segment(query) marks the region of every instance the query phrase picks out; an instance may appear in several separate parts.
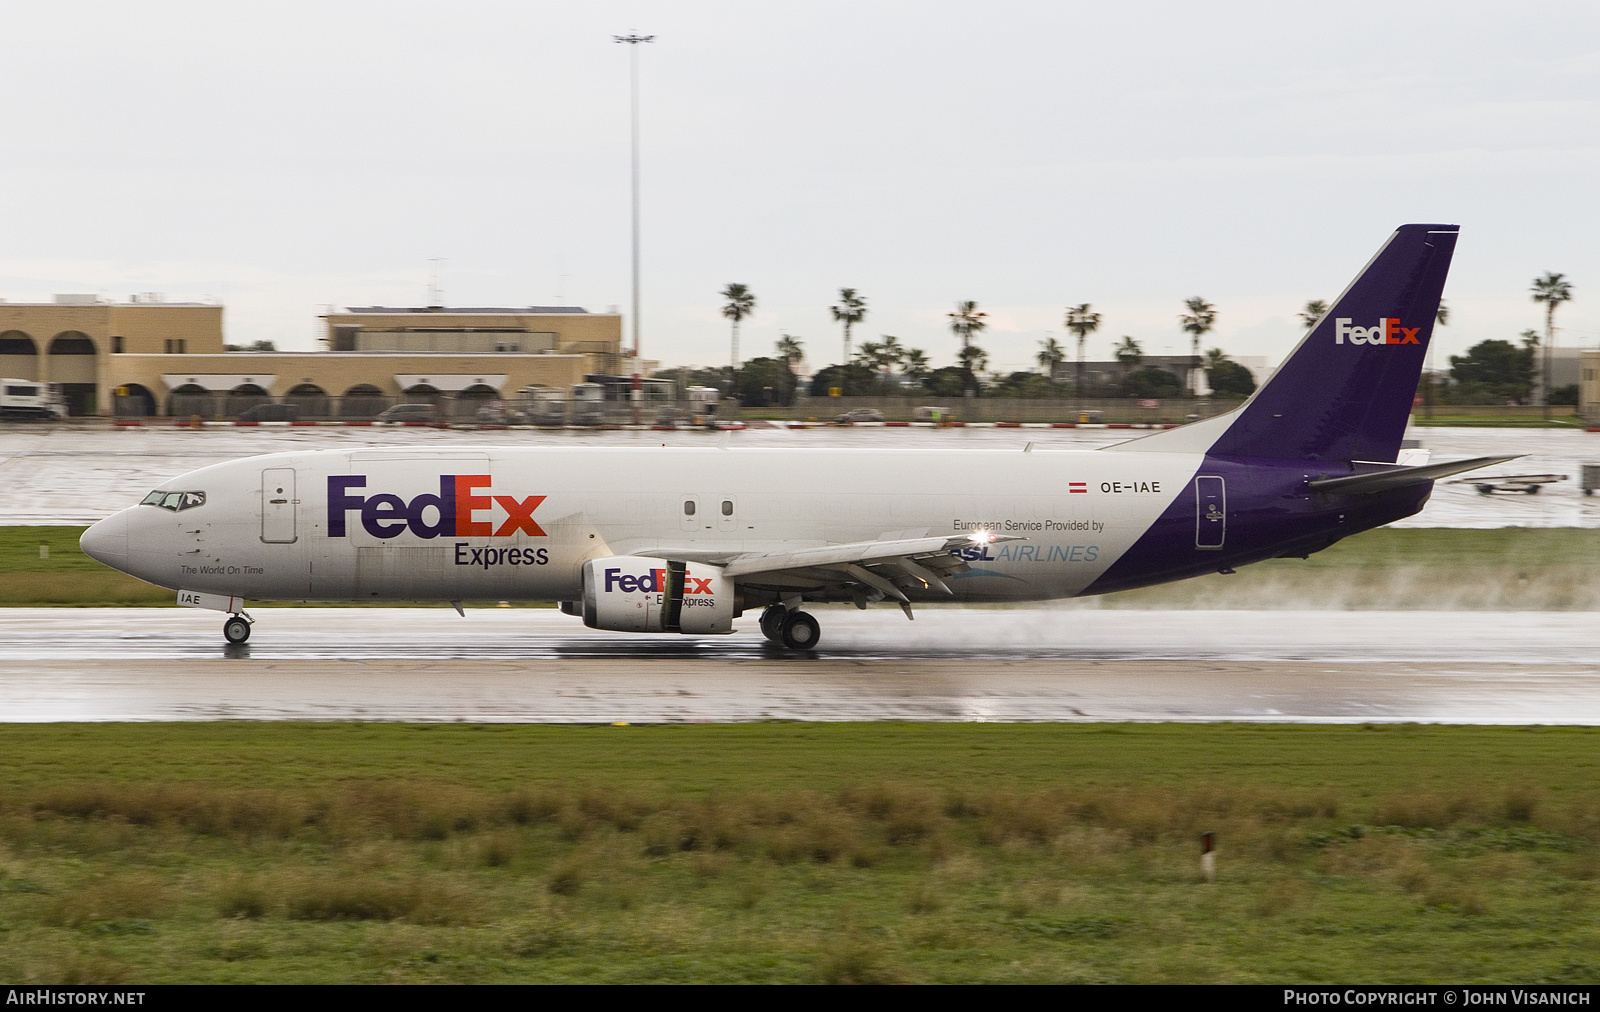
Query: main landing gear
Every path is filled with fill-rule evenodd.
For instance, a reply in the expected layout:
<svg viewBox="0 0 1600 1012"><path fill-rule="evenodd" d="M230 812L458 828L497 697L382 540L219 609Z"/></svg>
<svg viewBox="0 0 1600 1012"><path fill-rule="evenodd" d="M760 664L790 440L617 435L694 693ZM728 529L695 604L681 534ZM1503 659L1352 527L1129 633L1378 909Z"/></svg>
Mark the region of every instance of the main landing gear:
<svg viewBox="0 0 1600 1012"><path fill-rule="evenodd" d="M233 615L224 623L224 638L231 644L237 645L242 644L248 640L251 630L251 622L245 617L241 615Z"/></svg>
<svg viewBox="0 0 1600 1012"><path fill-rule="evenodd" d="M820 626L816 619L807 613L797 610L790 611L781 604L773 604L764 610L760 618L760 629L767 639L788 649L804 651L814 649L820 639Z"/></svg>

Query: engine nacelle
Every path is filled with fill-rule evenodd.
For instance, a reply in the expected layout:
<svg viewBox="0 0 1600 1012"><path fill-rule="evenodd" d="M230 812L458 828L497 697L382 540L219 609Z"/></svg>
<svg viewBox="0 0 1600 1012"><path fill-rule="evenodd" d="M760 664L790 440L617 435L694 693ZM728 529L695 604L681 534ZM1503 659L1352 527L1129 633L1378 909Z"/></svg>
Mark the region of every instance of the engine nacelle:
<svg viewBox="0 0 1600 1012"><path fill-rule="evenodd" d="M583 571L583 620L587 627L616 631L643 632L677 632L695 634L723 634L732 632L734 586L720 567L701 563L672 562L660 559L630 556L595 559L585 564Z"/></svg>

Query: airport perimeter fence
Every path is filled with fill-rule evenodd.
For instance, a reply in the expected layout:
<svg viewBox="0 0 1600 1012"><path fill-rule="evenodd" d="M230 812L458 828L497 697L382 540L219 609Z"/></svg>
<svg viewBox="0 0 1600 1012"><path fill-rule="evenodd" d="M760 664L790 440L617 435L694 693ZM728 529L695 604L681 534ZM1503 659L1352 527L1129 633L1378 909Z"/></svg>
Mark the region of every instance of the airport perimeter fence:
<svg viewBox="0 0 1600 1012"><path fill-rule="evenodd" d="M1129 398L1052 398L970 397L934 398L924 395L911 397L877 396L806 397L798 399L792 408L747 408L744 417L777 418L830 422L853 412L878 412L886 422L961 422L1177 424L1219 414L1238 406L1239 400L1184 398L1153 400Z"/></svg>
<svg viewBox="0 0 1600 1012"><path fill-rule="evenodd" d="M236 392L170 393L162 405L147 395L114 394L113 417L125 420L166 417L178 420L288 422L366 422L380 420L435 421L453 424L584 425L687 425L761 419L830 423L846 421L969 423L1036 423L1176 424L1218 414L1238 405L1239 401L1202 398L1153 401L1132 399L1039 399L999 397L949 398L875 396L801 397L791 406L741 408L737 399L724 399L712 407L694 401L654 399L636 403L624 400L504 399L443 393L430 396L338 395L282 396ZM402 405L419 406L392 411Z"/></svg>
<svg viewBox="0 0 1600 1012"><path fill-rule="evenodd" d="M634 401L512 398L442 394L431 396L301 396L216 392L170 394L163 405L148 396L113 395L113 415L122 421L164 417L182 421L369 422L385 419L385 412L399 405L421 405L398 420L424 423L563 426L568 425L701 425L711 421L787 420L823 424L852 420L890 423L1089 424L1171 425L1213 416L1239 406L1237 399L1177 398L1154 401L1125 398L1078 399L985 397L951 398L877 396L799 397L792 406L741 408L737 399L724 399L711 408L702 403L661 399ZM1431 417L1454 422L1526 422L1544 418L1541 406L1438 405L1432 407ZM1570 405L1553 408L1554 419L1569 424L1585 424ZM1425 425L1431 415L1419 405L1413 419Z"/></svg>

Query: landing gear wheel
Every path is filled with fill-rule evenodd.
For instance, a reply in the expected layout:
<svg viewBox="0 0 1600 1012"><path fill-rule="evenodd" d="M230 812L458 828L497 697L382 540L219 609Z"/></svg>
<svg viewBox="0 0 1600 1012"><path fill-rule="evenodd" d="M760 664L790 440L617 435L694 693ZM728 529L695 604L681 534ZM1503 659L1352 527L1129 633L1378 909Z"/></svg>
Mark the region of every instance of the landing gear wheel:
<svg viewBox="0 0 1600 1012"><path fill-rule="evenodd" d="M804 612L797 610L788 614L783 622L781 635L784 646L792 650L812 650L820 639L820 626L816 619Z"/></svg>
<svg viewBox="0 0 1600 1012"><path fill-rule="evenodd" d="M782 643L782 624L787 615L787 611L782 604L775 604L767 607L760 616L759 625L761 632L767 639L776 643Z"/></svg>
<svg viewBox="0 0 1600 1012"><path fill-rule="evenodd" d="M224 628L225 639L231 644L242 644L248 640L251 630L251 623L240 616L233 616L226 621Z"/></svg>

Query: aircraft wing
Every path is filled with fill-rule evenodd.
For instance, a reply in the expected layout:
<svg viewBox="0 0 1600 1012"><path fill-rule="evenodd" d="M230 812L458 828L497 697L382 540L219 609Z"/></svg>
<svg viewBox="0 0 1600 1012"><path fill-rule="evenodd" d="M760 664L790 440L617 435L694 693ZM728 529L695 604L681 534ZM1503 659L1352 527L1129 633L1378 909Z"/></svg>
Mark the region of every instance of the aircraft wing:
<svg viewBox="0 0 1600 1012"><path fill-rule="evenodd" d="M833 590L854 598L859 606L888 597L898 601L909 616L909 600L904 591L923 586L949 594L953 593L943 579L971 569L964 559L952 552L956 549L1022 538L981 533L974 535L871 541L741 556L729 562L724 573L742 583L778 591Z"/></svg>
<svg viewBox="0 0 1600 1012"><path fill-rule="evenodd" d="M1374 494L1448 476L1514 459L1522 455L1506 455L1481 457L1414 467L1397 467L1373 472L1312 480L1307 484L1310 489L1317 492L1348 494Z"/></svg>
<svg viewBox="0 0 1600 1012"><path fill-rule="evenodd" d="M733 557L724 564L724 573L741 584L764 588L779 594L828 590L856 600L859 606L891 597L910 613L906 590L928 587L946 594L953 593L943 579L971 569L965 560L952 552L956 549L1024 539L983 533L974 535L869 541L774 552L742 554Z"/></svg>

